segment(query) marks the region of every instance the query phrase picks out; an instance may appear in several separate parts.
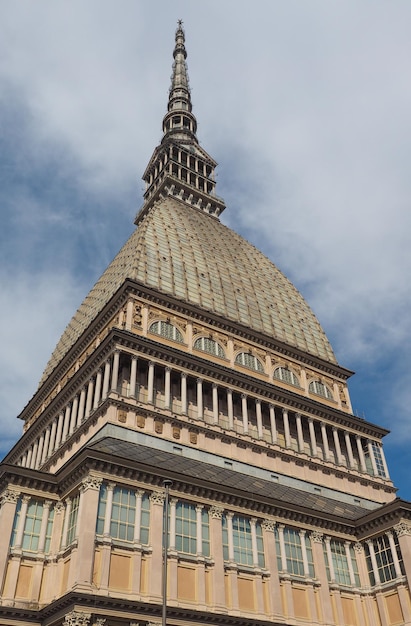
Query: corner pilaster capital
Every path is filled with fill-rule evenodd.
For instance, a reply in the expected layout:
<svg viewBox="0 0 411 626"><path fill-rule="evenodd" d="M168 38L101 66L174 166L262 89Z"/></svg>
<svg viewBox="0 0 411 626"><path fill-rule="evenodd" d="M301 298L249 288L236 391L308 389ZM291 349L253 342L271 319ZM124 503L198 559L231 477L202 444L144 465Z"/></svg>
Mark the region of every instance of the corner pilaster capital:
<svg viewBox="0 0 411 626"><path fill-rule="evenodd" d="M91 618L91 613L86 613L75 611L70 611L65 617L63 622L63 626L88 626Z"/></svg>
<svg viewBox="0 0 411 626"><path fill-rule="evenodd" d="M261 525L262 529L266 531L270 531L274 532L276 526L276 522L274 520L266 519L264 519Z"/></svg>
<svg viewBox="0 0 411 626"><path fill-rule="evenodd" d="M393 528L398 538L399 537L406 535L411 535L411 524L409 524L405 522L401 522L397 524L393 527Z"/></svg>
<svg viewBox="0 0 411 626"><path fill-rule="evenodd" d="M222 507L216 506L212 506L209 510L209 514L212 519L220 519L221 521L223 514L224 510Z"/></svg>
<svg viewBox="0 0 411 626"><path fill-rule="evenodd" d="M81 491L85 492L89 489L99 491L101 485L103 481L103 479L92 475L88 475L82 480L81 485Z"/></svg>
<svg viewBox="0 0 411 626"><path fill-rule="evenodd" d="M150 501L154 504L156 504L163 505L165 498L165 493L162 491L153 491L150 496Z"/></svg>
<svg viewBox="0 0 411 626"><path fill-rule="evenodd" d="M323 541L324 536L322 532L315 530L310 534L310 538L313 543L322 543Z"/></svg>
<svg viewBox="0 0 411 626"><path fill-rule="evenodd" d="M7 489L1 494L0 499L0 505L4 504L5 503L10 503L17 504L18 499L20 495L20 492L9 489Z"/></svg>
<svg viewBox="0 0 411 626"><path fill-rule="evenodd" d="M353 546L354 551L358 553L362 553L364 549L363 544L359 542L355 542Z"/></svg>

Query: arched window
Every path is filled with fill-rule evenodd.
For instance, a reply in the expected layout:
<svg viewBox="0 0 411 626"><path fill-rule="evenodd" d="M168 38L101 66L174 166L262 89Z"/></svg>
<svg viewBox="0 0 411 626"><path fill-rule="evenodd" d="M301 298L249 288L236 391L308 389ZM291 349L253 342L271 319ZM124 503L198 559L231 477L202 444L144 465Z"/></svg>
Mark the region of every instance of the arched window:
<svg viewBox="0 0 411 626"><path fill-rule="evenodd" d="M309 391L310 393L314 393L323 397L331 400L333 399L333 395L331 391L327 385L320 381L312 381L309 385Z"/></svg>
<svg viewBox="0 0 411 626"><path fill-rule="evenodd" d="M258 358L251 354L246 352L242 352L237 355L235 359L235 363L256 371L263 372L264 370L262 365Z"/></svg>
<svg viewBox="0 0 411 626"><path fill-rule="evenodd" d="M154 334L159 335L168 339L181 343L183 343L183 337L180 331L177 327L166 321L155 321L150 327L149 331Z"/></svg>
<svg viewBox="0 0 411 626"><path fill-rule="evenodd" d="M279 367L274 370L274 378L292 385L299 387L299 381L297 377L294 372L286 367Z"/></svg>
<svg viewBox="0 0 411 626"><path fill-rule="evenodd" d="M212 339L207 337L201 337L196 339L194 343L194 349L206 352L210 354L215 355L221 358L225 358L225 354L223 349L219 343Z"/></svg>

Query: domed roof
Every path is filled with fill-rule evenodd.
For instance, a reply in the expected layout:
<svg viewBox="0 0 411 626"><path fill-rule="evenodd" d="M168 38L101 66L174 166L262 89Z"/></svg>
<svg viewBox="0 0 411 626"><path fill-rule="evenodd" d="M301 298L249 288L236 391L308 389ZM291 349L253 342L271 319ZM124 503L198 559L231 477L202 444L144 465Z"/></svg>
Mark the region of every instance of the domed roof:
<svg viewBox="0 0 411 626"><path fill-rule="evenodd" d="M315 315L299 292L277 267L255 247L215 218L173 197L168 197L156 202L89 293L65 330L45 370L42 381L50 373L126 279L131 278L161 292L248 327L330 362L337 363L331 346Z"/></svg>

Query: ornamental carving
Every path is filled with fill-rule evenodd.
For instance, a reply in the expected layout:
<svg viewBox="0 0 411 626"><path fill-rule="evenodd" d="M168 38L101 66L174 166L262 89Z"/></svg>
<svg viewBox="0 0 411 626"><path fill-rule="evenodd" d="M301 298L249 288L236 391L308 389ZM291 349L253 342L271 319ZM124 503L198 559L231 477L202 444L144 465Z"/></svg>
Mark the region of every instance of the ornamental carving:
<svg viewBox="0 0 411 626"><path fill-rule="evenodd" d="M179 427L175 426L173 426L172 431L173 438L178 440L179 438L180 440L180 432L181 432Z"/></svg>
<svg viewBox="0 0 411 626"><path fill-rule="evenodd" d="M117 417L119 422L122 423L126 423L127 419L127 411L120 409L119 409L117 413Z"/></svg>
<svg viewBox="0 0 411 626"><path fill-rule="evenodd" d="M5 503L11 503L16 504L18 500L20 494L21 493L13 490L6 489L3 493L0 498L0 503L1 505Z"/></svg>
<svg viewBox="0 0 411 626"><path fill-rule="evenodd" d="M75 611L72 611L66 615L63 622L63 626L88 626L91 618L91 613L83 613Z"/></svg>
<svg viewBox="0 0 411 626"><path fill-rule="evenodd" d="M83 492L87 491L88 489L99 490L102 483L102 478L90 475L89 475L82 480L82 485L81 487Z"/></svg>
<svg viewBox="0 0 411 626"><path fill-rule="evenodd" d="M224 510L222 507L216 506L212 506L209 510L209 514L211 518L216 519L222 519L222 517Z"/></svg>
<svg viewBox="0 0 411 626"><path fill-rule="evenodd" d="M95 618L93 621L93 625L91 626L105 626L107 621L107 619L103 618Z"/></svg>
<svg viewBox="0 0 411 626"><path fill-rule="evenodd" d="M355 552L359 553L363 552L363 546L360 542L356 542L355 544L354 542L353 548Z"/></svg>
<svg viewBox="0 0 411 626"><path fill-rule="evenodd" d="M191 444L197 444L198 438L198 433L194 431L190 431L189 435L189 439Z"/></svg>
<svg viewBox="0 0 411 626"><path fill-rule="evenodd" d="M163 430L163 423L159 421L155 421L154 426L155 428L155 432L158 434L162 434Z"/></svg>
<svg viewBox="0 0 411 626"><path fill-rule="evenodd" d="M263 530L270 531L274 531L275 529L276 524L275 521L267 519L266 519L262 522L261 526Z"/></svg>
<svg viewBox="0 0 411 626"><path fill-rule="evenodd" d="M310 538L313 543L322 543L323 539L323 533L319 531L315 530L310 534Z"/></svg>
<svg viewBox="0 0 411 626"><path fill-rule="evenodd" d="M155 491L157 492L152 492L150 496L150 499L153 504L158 504L162 505L164 503L165 497L165 493L161 491Z"/></svg>
<svg viewBox="0 0 411 626"><path fill-rule="evenodd" d="M394 529L398 537L405 535L411 535L411 525L404 522L401 522L394 526Z"/></svg>
<svg viewBox="0 0 411 626"><path fill-rule="evenodd" d="M145 417L141 415L137 415L136 422L138 427L140 428L144 428L145 426Z"/></svg>
<svg viewBox="0 0 411 626"><path fill-rule="evenodd" d="M133 325L136 326L141 327L142 325L142 309L141 305L137 304L134 306L133 313Z"/></svg>
<svg viewBox="0 0 411 626"><path fill-rule="evenodd" d="M54 510L57 515L58 514L63 513L65 508L64 505L65 504L61 501L57 501L54 507Z"/></svg>

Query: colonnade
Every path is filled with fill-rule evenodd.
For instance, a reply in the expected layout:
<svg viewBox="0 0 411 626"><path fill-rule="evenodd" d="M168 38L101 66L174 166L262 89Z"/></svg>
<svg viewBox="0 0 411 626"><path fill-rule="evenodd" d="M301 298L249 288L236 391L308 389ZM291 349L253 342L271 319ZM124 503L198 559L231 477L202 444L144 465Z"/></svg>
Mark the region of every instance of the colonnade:
<svg viewBox="0 0 411 626"><path fill-rule="evenodd" d="M65 442L111 392L162 409L198 420L291 450L363 473L388 478L389 474L382 447L378 442L366 438L361 435L327 423L319 419L305 415L201 378L190 375L185 372L132 355L115 351L113 355L108 359L39 436L22 458L20 465L37 469Z"/></svg>

